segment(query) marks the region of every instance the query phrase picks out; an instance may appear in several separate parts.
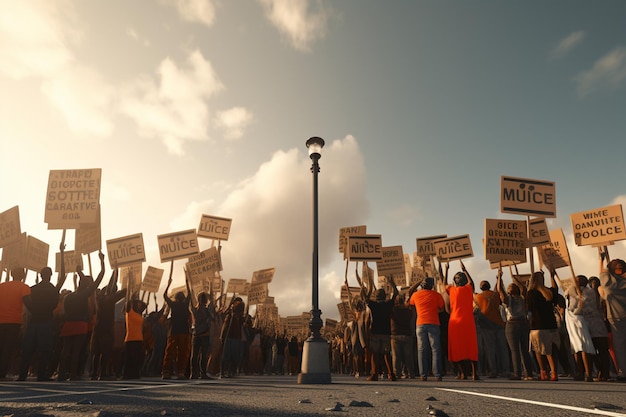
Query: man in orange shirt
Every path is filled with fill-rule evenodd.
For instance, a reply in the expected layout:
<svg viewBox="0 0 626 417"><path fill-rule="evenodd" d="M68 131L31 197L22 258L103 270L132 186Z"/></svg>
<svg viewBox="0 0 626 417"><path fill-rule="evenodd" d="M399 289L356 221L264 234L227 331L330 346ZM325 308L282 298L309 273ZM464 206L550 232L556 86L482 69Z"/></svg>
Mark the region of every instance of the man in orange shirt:
<svg viewBox="0 0 626 417"><path fill-rule="evenodd" d="M422 381L426 381L429 369L429 357L432 356L432 371L437 381L442 381L442 357L441 353L439 312L443 310L445 304L442 295L433 290L434 284L434 278L428 277L423 281L421 290L414 292L417 287L417 284L409 290L410 297L409 304L415 307L417 315L416 328L419 370Z"/></svg>
<svg viewBox="0 0 626 417"><path fill-rule="evenodd" d="M474 299L475 303L480 310L481 317L477 320L477 327L478 337L484 341L482 345L485 351L489 370L489 378L495 378L500 374L504 376L508 376L509 370L509 353L505 333L505 324L500 313L500 309L501 301L498 293L492 291L489 281L483 280L480 284L481 293L475 294Z"/></svg>
<svg viewBox="0 0 626 417"><path fill-rule="evenodd" d="M0 321L0 380L5 380L8 370L9 364L15 351L19 336L20 329L22 322L23 297L30 295L30 287L23 282L26 277L26 272L22 267L11 269L12 280L4 282L0 284Z"/></svg>

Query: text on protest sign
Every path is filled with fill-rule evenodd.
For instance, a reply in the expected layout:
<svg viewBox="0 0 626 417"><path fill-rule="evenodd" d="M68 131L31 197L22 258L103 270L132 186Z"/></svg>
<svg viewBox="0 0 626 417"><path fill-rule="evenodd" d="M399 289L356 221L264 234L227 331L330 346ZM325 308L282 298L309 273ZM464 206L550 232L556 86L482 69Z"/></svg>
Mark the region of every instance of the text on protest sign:
<svg viewBox="0 0 626 417"><path fill-rule="evenodd" d="M382 259L382 239L381 235L348 235L348 243L346 256L349 261L376 261Z"/></svg>
<svg viewBox="0 0 626 417"><path fill-rule="evenodd" d="M248 297L248 304L251 305L262 303L266 299L268 295L268 283L261 283L259 284L251 284L249 288Z"/></svg>
<svg viewBox="0 0 626 417"><path fill-rule="evenodd" d="M572 214L570 216L575 242L579 246L601 244L618 240L622 240L626 239L626 232L621 204L618 204L596 209Z"/></svg>
<svg viewBox="0 0 626 417"><path fill-rule="evenodd" d="M49 176L44 219L50 229L68 229L79 228L82 223L94 223L97 219L100 195L101 169L51 170Z"/></svg>
<svg viewBox="0 0 626 417"><path fill-rule="evenodd" d="M196 230L194 229L190 229L188 230L165 234L157 236L161 262L166 262L189 257L199 252Z"/></svg>
<svg viewBox="0 0 626 417"><path fill-rule="evenodd" d="M75 251L64 251L64 262L65 272L69 274L75 272L78 268L83 269L83 262L82 255ZM61 264L61 253L57 252L55 256L55 272L60 272Z"/></svg>
<svg viewBox="0 0 626 417"><path fill-rule="evenodd" d="M547 267L550 270L554 270L571 265L570 260L569 253L564 235L562 229L555 229L550 231L551 243L540 248L541 260Z"/></svg>
<svg viewBox="0 0 626 417"><path fill-rule="evenodd" d="M0 214L0 247L3 247L19 239L21 235L21 230L19 212L18 206L15 206L1 213Z"/></svg>
<svg viewBox="0 0 626 417"><path fill-rule="evenodd" d="M346 254L346 247L348 243L348 239L347 239L349 235L361 235L361 236L366 234L366 228L365 224L360 226L356 226L340 228L339 233L339 252ZM345 255L344 257L345 260Z"/></svg>
<svg viewBox="0 0 626 417"><path fill-rule="evenodd" d="M268 283L272 282L273 277L275 273L275 268L268 268L266 269L265 269L254 271L252 276L251 283L253 284Z"/></svg>
<svg viewBox="0 0 626 417"><path fill-rule="evenodd" d="M340 299L342 301L349 301L349 295L353 298L360 298L361 291L361 287L349 287L350 291L350 294L348 294L348 286L347 288L345 284L341 286Z"/></svg>
<svg viewBox="0 0 626 417"><path fill-rule="evenodd" d="M141 290L148 292L155 293L159 292L159 289L162 279L164 273L164 269L157 268L149 265L144 276L141 287Z"/></svg>
<svg viewBox="0 0 626 417"><path fill-rule="evenodd" d="M546 223L545 218L531 218L529 221L530 237L530 241L532 246L541 246L550 243L550 238L548 228Z"/></svg>
<svg viewBox="0 0 626 417"><path fill-rule="evenodd" d="M30 270L37 271L38 273L42 269L48 265L49 248L48 244L32 236L27 236L26 262L25 267Z"/></svg>
<svg viewBox="0 0 626 417"><path fill-rule="evenodd" d="M219 250L215 246L203 251L196 255L191 256L185 266L193 278L194 277L211 277L215 276L215 272L223 270L222 269L221 259Z"/></svg>
<svg viewBox="0 0 626 417"><path fill-rule="evenodd" d="M114 268L138 262L143 262L146 260L142 233L140 233L113 239L107 240L106 243L109 261L111 267Z"/></svg>
<svg viewBox="0 0 626 417"><path fill-rule="evenodd" d="M96 223L81 224L81 228L76 229L75 238L75 250L83 254L87 254L102 250L101 226L100 219L100 210L99 208Z"/></svg>
<svg viewBox="0 0 626 417"><path fill-rule="evenodd" d="M227 241L229 236L232 222L232 219L230 219L207 215L203 214L198 228L197 236L200 237Z"/></svg>
<svg viewBox="0 0 626 417"><path fill-rule="evenodd" d="M491 262L506 261L504 260L526 262L527 233L527 226L526 221L493 219L485 219L485 237L484 242L485 258Z"/></svg>
<svg viewBox="0 0 626 417"><path fill-rule="evenodd" d="M337 304L338 311L342 321L345 322L351 321L355 320L354 312L352 310L349 305L347 301L344 301Z"/></svg>
<svg viewBox="0 0 626 417"><path fill-rule="evenodd" d="M447 235L435 235L437 236L421 237L416 239L416 243L417 249L416 254L419 256L427 256L436 254L434 243L437 240L443 239L447 238Z"/></svg>
<svg viewBox="0 0 626 417"><path fill-rule="evenodd" d="M517 178L501 176L501 212L542 217L556 217L555 183L547 181Z"/></svg>
<svg viewBox="0 0 626 417"><path fill-rule="evenodd" d="M464 235L461 235L438 240L434 242L437 258L442 262L447 262L460 259L473 257L473 252L471 242L468 234Z"/></svg>
<svg viewBox="0 0 626 417"><path fill-rule="evenodd" d="M387 277L392 276L399 278L401 278L404 282L405 274L404 255L402 245L397 246L382 247L382 258L376 262L378 274L379 276L383 275Z"/></svg>
<svg viewBox="0 0 626 417"><path fill-rule="evenodd" d="M241 295L248 295L249 282L245 279L231 278L228 282L226 293L235 293Z"/></svg>

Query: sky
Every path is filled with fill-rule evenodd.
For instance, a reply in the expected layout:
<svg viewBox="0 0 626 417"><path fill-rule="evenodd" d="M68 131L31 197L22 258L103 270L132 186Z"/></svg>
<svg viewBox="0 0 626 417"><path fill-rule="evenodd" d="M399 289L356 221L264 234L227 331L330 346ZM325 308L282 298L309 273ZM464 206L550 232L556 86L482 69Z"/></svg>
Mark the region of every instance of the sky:
<svg viewBox="0 0 626 417"><path fill-rule="evenodd" d="M319 303L323 318L340 318L336 307L347 264L338 250L339 228L366 224L368 234L381 234L383 246L401 245L409 255L416 250L416 237L470 234L474 257L463 260L474 279L496 280L482 249L485 218L526 220L524 216L500 213L500 178L507 176L555 182L557 217L548 219L549 229L563 228L576 274L597 275L598 259L596 248L575 246L569 214L626 202L624 163L626 146L626 3L619 1L460 1L268 0L40 1L4 0L0 26L0 212L19 206L21 230L49 244L51 266L63 231L49 230L43 219L49 170L102 168L101 219L104 254L106 240L142 233L146 250L144 270L151 265L169 272L172 264L159 262L157 235L196 228L203 214L233 219L228 241L222 241L222 278L251 278L254 270L277 268L268 295L274 296L281 316L298 315L312 308L312 176L305 141L315 135L326 141L319 164ZM184 259L173 262L174 286L182 285ZM608 249L612 257L626 257L626 246L619 241ZM212 246L210 239L200 239L201 250ZM66 243L71 251L74 232L69 230ZM460 268L457 261L450 264L452 274ZM351 261L349 279L356 286ZM27 283L34 284L35 274L30 271Z"/></svg>

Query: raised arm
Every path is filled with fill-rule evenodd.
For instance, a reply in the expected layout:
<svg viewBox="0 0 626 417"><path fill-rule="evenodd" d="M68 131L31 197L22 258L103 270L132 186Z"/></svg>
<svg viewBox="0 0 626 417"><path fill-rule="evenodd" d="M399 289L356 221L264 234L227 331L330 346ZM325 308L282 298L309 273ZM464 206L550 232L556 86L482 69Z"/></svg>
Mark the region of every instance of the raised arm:
<svg viewBox="0 0 626 417"><path fill-rule="evenodd" d="M495 287L496 290L499 294L502 303L507 303L507 295L504 289L502 280L502 276L503 274L501 264L498 269L496 282Z"/></svg>
<svg viewBox="0 0 626 417"><path fill-rule="evenodd" d="M65 233L63 233L62 240L59 246L60 252L60 270L58 276L57 283L56 287L58 291L60 291L67 277L65 269L65 259L64 255L65 249Z"/></svg>

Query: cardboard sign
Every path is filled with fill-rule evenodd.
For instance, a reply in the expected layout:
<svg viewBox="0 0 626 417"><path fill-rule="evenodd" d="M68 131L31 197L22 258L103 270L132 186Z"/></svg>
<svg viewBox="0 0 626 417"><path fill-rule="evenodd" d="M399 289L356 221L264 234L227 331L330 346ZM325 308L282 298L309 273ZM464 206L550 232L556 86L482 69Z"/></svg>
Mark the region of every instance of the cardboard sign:
<svg viewBox="0 0 626 417"><path fill-rule="evenodd" d="M570 257L566 242L562 229L556 229L550 231L551 244L540 247L540 254L541 260L549 270L555 270L562 267L570 266Z"/></svg>
<svg viewBox="0 0 626 417"><path fill-rule="evenodd" d="M196 255L190 257L188 262L185 265L185 267L192 277L200 277L211 278L215 276L215 272L222 270L222 266L220 254L216 247L212 247L203 251Z"/></svg>
<svg viewBox="0 0 626 417"><path fill-rule="evenodd" d="M345 302L338 303L337 306L339 314L341 318L342 322L346 322L355 320L355 316L353 311L351 310L347 301L343 301Z"/></svg>
<svg viewBox="0 0 626 417"><path fill-rule="evenodd" d="M0 213L0 247L4 247L13 242L19 240L21 234L21 230L19 212L19 207L17 206Z"/></svg>
<svg viewBox="0 0 626 417"><path fill-rule="evenodd" d="M259 304L263 302L267 298L268 294L268 283L261 283L259 284L251 284L249 288L248 297L248 304L250 305Z"/></svg>
<svg viewBox="0 0 626 417"><path fill-rule="evenodd" d="M556 217L556 208L555 183L547 181L517 178L501 176L501 212L506 213L517 214L540 217Z"/></svg>
<svg viewBox="0 0 626 417"><path fill-rule="evenodd" d="M50 170L46 197L44 221L48 224L49 229L74 229L79 228L81 224L96 222L99 205L101 180L101 169Z"/></svg>
<svg viewBox="0 0 626 417"><path fill-rule="evenodd" d="M27 269L39 272L42 269L48 265L49 248L48 244L32 236L27 236L26 255L26 262L25 266Z"/></svg>
<svg viewBox="0 0 626 417"><path fill-rule="evenodd" d="M143 262L146 260L142 233L140 233L108 240L106 242L108 257L111 268L115 268L139 262Z"/></svg>
<svg viewBox="0 0 626 417"><path fill-rule="evenodd" d="M64 251L64 259L65 273L69 274L75 272L79 268L83 269L83 262L82 255L75 251ZM61 261L61 256L60 252L57 252L55 258L55 272L60 273Z"/></svg>
<svg viewBox="0 0 626 417"><path fill-rule="evenodd" d="M198 227L197 236L210 239L227 241L229 236L232 222L232 219L230 219L207 215L203 214Z"/></svg>
<svg viewBox="0 0 626 417"><path fill-rule="evenodd" d="M437 236L421 237L416 239L417 250L416 253L419 256L424 256L435 255L436 253L434 245L434 241L447 238L447 235L435 235Z"/></svg>
<svg viewBox="0 0 626 417"><path fill-rule="evenodd" d="M348 236L351 235L361 235L361 236L366 234L366 228L366 225L356 226L340 228L339 233L339 252L346 254L346 247L348 243ZM344 257L345 260L345 255Z"/></svg>
<svg viewBox="0 0 626 417"><path fill-rule="evenodd" d="M581 246L599 244L611 241L626 240L626 232L621 204L609 206L582 212L571 214L570 217L576 245Z"/></svg>
<svg viewBox="0 0 626 417"><path fill-rule="evenodd" d="M349 298L348 289L345 285L345 284L341 286L340 299L341 301L345 301L348 302ZM361 288L359 287L350 287L350 294L354 300L354 298L360 298L361 292Z"/></svg>
<svg viewBox="0 0 626 417"><path fill-rule="evenodd" d="M403 248L400 244L399 246L390 246L382 248L382 259L376 262L378 275L393 276L404 281L405 277L405 269Z"/></svg>
<svg viewBox="0 0 626 417"><path fill-rule="evenodd" d="M541 246L550 243L550 238L548 228L546 223L545 218L531 218L529 221L530 237L530 241L532 246Z"/></svg>
<svg viewBox="0 0 626 417"><path fill-rule="evenodd" d="M27 247L27 234L24 232L19 235L17 239L15 239L4 247L2 251L2 267L11 269L16 268L24 268L27 262L26 255Z"/></svg>
<svg viewBox="0 0 626 417"><path fill-rule="evenodd" d="M136 262L138 263L128 264L120 268L120 272L119 272L121 288L123 289L130 287L133 291L137 291L140 289L142 281L142 262Z"/></svg>
<svg viewBox="0 0 626 417"><path fill-rule="evenodd" d="M484 241L485 259L491 262L507 261L513 261L526 262L527 233L527 226L526 221L495 219L485 219L485 237Z"/></svg>
<svg viewBox="0 0 626 417"><path fill-rule="evenodd" d="M184 258L188 258L199 252L196 230L194 229L190 229L188 230L165 234L157 236L161 262L166 262Z"/></svg>
<svg viewBox="0 0 626 417"><path fill-rule="evenodd" d="M101 224L100 219L100 208L98 208L97 222L86 224L81 224L80 228L76 229L75 238L75 250L83 254L87 254L102 250Z"/></svg>
<svg viewBox="0 0 626 417"><path fill-rule="evenodd" d="M382 239L381 235L348 235L348 241L346 257L351 261L377 261L382 259Z"/></svg>
<svg viewBox="0 0 626 417"><path fill-rule="evenodd" d="M505 267L512 266L526 262L504 260L502 261L494 262L490 262L490 269L498 269L501 267Z"/></svg>
<svg viewBox="0 0 626 417"><path fill-rule="evenodd" d="M141 289L142 290L147 292L156 293L158 292L162 279L164 273L164 269L157 268L152 266L148 266L142 282Z"/></svg>
<svg viewBox="0 0 626 417"><path fill-rule="evenodd" d="M252 276L251 283L253 284L268 283L272 282L273 277L275 273L275 268L268 268L266 269L265 269L254 271Z"/></svg>
<svg viewBox="0 0 626 417"><path fill-rule="evenodd" d="M241 279L231 278L228 282L227 288L226 292L231 293L236 293L242 295L247 295L250 283L245 279Z"/></svg>
<svg viewBox="0 0 626 417"><path fill-rule="evenodd" d="M434 242L436 255L440 262L448 262L465 258L469 258L473 257L473 252L471 242L468 234L464 235L461 235L438 240Z"/></svg>

